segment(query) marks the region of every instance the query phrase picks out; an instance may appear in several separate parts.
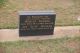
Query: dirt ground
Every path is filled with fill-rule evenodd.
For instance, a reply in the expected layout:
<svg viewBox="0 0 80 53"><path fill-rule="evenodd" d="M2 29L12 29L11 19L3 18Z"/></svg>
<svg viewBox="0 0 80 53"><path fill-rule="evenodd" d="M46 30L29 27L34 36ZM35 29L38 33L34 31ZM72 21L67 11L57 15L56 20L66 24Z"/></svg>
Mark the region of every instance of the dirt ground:
<svg viewBox="0 0 80 53"><path fill-rule="evenodd" d="M5 53L5 48L1 47L0 48L0 53Z"/></svg>

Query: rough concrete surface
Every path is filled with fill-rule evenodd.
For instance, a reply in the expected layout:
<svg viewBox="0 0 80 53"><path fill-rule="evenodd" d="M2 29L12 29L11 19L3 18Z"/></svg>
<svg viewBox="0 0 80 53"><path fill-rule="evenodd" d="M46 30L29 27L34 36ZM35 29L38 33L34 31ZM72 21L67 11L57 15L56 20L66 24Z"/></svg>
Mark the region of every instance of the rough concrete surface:
<svg viewBox="0 0 80 53"><path fill-rule="evenodd" d="M19 37L19 30L17 29L1 29L0 32L0 41L11 41L24 40L42 40L49 39L58 38L67 37L71 37L80 36L80 26L67 26L65 27L55 27L54 31L54 35L51 35L47 36L49 35L45 36L39 36L41 35L37 36L31 36Z"/></svg>

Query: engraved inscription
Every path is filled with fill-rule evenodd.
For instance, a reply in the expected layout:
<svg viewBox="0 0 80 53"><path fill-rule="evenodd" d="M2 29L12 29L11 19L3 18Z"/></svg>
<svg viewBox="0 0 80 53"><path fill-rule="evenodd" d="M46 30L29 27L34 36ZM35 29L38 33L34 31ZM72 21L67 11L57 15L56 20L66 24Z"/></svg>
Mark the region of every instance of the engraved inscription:
<svg viewBox="0 0 80 53"><path fill-rule="evenodd" d="M26 18L24 22L25 23L21 23L22 27L21 31L22 30L39 30L44 29L42 30L47 29L53 29L53 27L54 23L52 22L50 17L48 16L26 16Z"/></svg>
<svg viewBox="0 0 80 53"><path fill-rule="evenodd" d="M19 28L19 32L20 36L29 36L42 35L52 35L54 31L55 19L55 15L51 14L47 15L20 15L20 21Z"/></svg>

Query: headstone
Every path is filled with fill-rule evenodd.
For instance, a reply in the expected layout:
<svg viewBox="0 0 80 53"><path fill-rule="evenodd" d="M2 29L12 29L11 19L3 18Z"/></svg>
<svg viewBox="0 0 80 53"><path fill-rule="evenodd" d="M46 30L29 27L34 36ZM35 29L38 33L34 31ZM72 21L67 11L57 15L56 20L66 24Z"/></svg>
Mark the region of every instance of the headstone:
<svg viewBox="0 0 80 53"><path fill-rule="evenodd" d="M53 35L55 23L56 14L52 11L20 11L19 14L20 16L20 20L19 23L20 21L19 26L19 36L32 36L45 35Z"/></svg>

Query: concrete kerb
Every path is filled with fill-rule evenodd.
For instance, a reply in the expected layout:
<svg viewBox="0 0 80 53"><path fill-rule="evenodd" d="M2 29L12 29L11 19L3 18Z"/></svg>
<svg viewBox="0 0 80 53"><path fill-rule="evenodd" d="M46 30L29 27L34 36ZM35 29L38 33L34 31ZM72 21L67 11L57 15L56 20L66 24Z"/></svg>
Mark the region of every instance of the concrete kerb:
<svg viewBox="0 0 80 53"><path fill-rule="evenodd" d="M55 27L54 31L54 35L51 35L47 36L49 35L45 36L39 36L41 35L37 36L31 36L19 37L19 29L1 29L0 32L0 40L1 42L8 41L13 41L26 40L26 41L29 40L41 40L52 39L66 37L71 37L80 36L80 26L68 26L66 27Z"/></svg>

